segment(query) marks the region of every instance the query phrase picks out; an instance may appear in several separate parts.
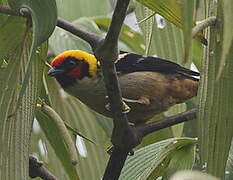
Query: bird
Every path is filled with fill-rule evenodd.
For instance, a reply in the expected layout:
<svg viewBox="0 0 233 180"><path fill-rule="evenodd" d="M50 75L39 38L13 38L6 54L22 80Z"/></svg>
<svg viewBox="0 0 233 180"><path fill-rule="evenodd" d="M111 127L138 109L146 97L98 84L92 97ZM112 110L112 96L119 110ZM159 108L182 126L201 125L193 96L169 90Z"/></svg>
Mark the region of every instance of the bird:
<svg viewBox="0 0 233 180"><path fill-rule="evenodd" d="M171 61L157 57L149 56L144 56L139 54L128 52L121 52L115 62L115 66L120 87L121 88L123 105L122 111L127 113L128 121L136 125L147 123L150 119L156 115L166 111L172 106L186 101L197 95L200 73L181 66ZM89 108L107 117L112 117L111 109L108 98L100 63L93 54L80 50L68 50L56 56L51 62L51 67L47 75L54 77L64 90L69 94L75 97Z"/></svg>

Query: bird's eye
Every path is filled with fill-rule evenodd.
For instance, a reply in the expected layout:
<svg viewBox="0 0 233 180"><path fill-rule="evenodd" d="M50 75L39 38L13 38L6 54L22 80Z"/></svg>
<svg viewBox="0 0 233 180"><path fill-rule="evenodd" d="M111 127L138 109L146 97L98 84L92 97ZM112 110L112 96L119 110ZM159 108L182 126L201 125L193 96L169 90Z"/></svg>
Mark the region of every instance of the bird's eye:
<svg viewBox="0 0 233 180"><path fill-rule="evenodd" d="M77 61L75 60L70 60L69 63L72 67L73 66L77 64Z"/></svg>

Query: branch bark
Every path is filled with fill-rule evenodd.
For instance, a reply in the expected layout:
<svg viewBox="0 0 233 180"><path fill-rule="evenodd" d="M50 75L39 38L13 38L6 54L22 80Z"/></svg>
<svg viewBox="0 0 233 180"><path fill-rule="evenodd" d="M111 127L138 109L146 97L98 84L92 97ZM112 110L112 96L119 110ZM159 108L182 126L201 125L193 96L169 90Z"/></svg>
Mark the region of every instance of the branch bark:
<svg viewBox="0 0 233 180"><path fill-rule="evenodd" d="M85 31L74 25L60 18L58 18L57 22L57 26L75 35L89 43L93 50L94 50L98 47L99 43L103 40L103 38L93 33Z"/></svg>
<svg viewBox="0 0 233 180"><path fill-rule="evenodd" d="M159 130L162 129L178 124L183 122L191 120L196 118L198 110L195 108L190 110L173 116L165 118L162 120L157 121L152 123L145 124L137 126L136 129L140 133L142 137L144 137L149 134Z"/></svg>
<svg viewBox="0 0 233 180"><path fill-rule="evenodd" d="M32 178L40 177L41 178L44 180L59 180L45 168L43 167L43 163L39 162L34 156L29 156L29 176Z"/></svg>

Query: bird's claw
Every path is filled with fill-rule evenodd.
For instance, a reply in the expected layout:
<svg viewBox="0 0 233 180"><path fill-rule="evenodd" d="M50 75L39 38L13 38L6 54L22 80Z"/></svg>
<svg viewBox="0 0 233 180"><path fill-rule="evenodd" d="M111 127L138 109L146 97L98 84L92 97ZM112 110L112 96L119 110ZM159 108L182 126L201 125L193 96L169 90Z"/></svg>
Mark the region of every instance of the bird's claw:
<svg viewBox="0 0 233 180"><path fill-rule="evenodd" d="M126 114L130 112L131 108L122 100L122 105L123 103L122 109L122 113ZM107 103L105 106L106 110L111 111L111 107L110 103ZM108 99L108 96L106 96L106 99Z"/></svg>
<svg viewBox="0 0 233 180"><path fill-rule="evenodd" d="M130 112L131 108L123 101L122 100L123 105L122 110L122 112L126 114Z"/></svg>

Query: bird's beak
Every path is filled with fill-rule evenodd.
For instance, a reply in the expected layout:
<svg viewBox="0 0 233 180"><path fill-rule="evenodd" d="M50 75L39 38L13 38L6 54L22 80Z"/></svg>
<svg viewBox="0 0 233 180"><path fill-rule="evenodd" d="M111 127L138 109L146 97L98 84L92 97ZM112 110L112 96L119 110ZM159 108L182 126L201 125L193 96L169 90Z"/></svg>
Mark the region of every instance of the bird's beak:
<svg viewBox="0 0 233 180"><path fill-rule="evenodd" d="M48 71L48 75L51 76L55 76L61 74L65 73L64 72L64 70L62 69L58 69L53 67Z"/></svg>

